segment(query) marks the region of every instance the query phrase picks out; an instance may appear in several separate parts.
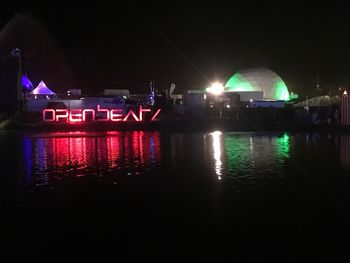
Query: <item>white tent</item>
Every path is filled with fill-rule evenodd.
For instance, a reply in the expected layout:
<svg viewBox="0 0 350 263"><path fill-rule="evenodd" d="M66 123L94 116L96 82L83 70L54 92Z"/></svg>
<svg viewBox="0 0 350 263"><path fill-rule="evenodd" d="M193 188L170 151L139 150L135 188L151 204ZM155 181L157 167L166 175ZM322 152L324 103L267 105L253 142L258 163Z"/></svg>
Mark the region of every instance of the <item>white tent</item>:
<svg viewBox="0 0 350 263"><path fill-rule="evenodd" d="M55 93L50 90L42 80L37 87L33 90L29 93L31 94L34 95L55 95Z"/></svg>

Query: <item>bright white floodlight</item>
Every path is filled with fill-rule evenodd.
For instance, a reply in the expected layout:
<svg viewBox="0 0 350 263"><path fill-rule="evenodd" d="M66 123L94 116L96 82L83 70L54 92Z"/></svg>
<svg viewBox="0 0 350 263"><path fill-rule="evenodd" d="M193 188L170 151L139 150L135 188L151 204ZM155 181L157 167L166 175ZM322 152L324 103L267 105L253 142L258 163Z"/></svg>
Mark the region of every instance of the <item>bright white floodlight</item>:
<svg viewBox="0 0 350 263"><path fill-rule="evenodd" d="M224 91L224 87L222 83L216 82L214 83L210 86L210 87L206 89L206 91L215 95L219 95Z"/></svg>

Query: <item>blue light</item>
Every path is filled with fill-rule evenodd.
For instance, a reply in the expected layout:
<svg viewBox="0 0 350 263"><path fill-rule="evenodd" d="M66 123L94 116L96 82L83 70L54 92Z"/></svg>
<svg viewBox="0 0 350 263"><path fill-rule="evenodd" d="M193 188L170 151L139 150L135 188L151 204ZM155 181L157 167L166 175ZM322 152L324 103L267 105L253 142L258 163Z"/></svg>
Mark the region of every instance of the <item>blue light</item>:
<svg viewBox="0 0 350 263"><path fill-rule="evenodd" d="M26 75L23 75L21 81L22 79L22 85L27 91L33 88L33 84L32 83Z"/></svg>

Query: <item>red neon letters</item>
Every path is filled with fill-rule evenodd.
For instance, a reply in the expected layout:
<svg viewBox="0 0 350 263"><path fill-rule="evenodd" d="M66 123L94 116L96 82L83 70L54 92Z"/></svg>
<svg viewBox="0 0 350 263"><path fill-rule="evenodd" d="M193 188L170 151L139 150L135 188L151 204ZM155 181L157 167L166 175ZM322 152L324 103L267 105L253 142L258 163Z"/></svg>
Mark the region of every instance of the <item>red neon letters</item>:
<svg viewBox="0 0 350 263"><path fill-rule="evenodd" d="M59 122L60 120L64 120L67 122L76 123L80 122L93 121L102 121L125 122L132 120L138 122L144 121L144 117L146 112L151 112L151 109L144 109L140 105L139 112L138 116L133 110L129 110L125 116L122 113L122 109L104 109L97 105L97 110L91 109L74 109L70 110L66 109L44 109L42 112L42 117L44 121L51 122ZM153 115L150 121L155 121L161 110L162 109L158 109Z"/></svg>

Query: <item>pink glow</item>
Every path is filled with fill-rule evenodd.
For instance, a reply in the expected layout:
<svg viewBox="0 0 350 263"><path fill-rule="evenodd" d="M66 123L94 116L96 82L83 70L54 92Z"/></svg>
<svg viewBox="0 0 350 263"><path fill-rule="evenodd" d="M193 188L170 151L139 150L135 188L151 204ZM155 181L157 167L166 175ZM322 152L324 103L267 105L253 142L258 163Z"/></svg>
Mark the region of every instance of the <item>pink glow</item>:
<svg viewBox="0 0 350 263"><path fill-rule="evenodd" d="M82 120L82 110L80 109L74 109L70 111L69 117L69 121L72 122L81 122Z"/></svg>
<svg viewBox="0 0 350 263"><path fill-rule="evenodd" d="M82 121L84 121L85 123L86 119L86 113L90 112L92 117L92 121L95 121L95 110L91 109L84 109L82 115L83 113L82 117Z"/></svg>
<svg viewBox="0 0 350 263"><path fill-rule="evenodd" d="M133 117L135 121L139 122L140 121L136 115L132 110L130 110L123 120L124 122L128 120L129 116L132 116Z"/></svg>
<svg viewBox="0 0 350 263"><path fill-rule="evenodd" d="M120 109L114 109L112 110L111 111L111 121L123 121L122 117L121 119L122 115L122 110Z"/></svg>
<svg viewBox="0 0 350 263"><path fill-rule="evenodd" d="M156 163L160 161L161 157L160 136L158 132L150 133L145 133L141 131L133 132L108 132L106 136L88 136L84 133L79 136L70 137L69 133L61 133L67 135L62 137L38 137L35 143L43 145L41 154L36 154L32 156L36 165L46 167L53 167L53 173L61 173L65 171L66 175L81 176L79 170L83 170L88 167L93 171L90 176L94 176L100 171L101 167L107 167L115 171L125 166L134 167L136 171L141 172L145 171L144 167L149 165L149 163ZM120 160L124 159L126 163L120 166ZM50 180L59 180L51 176Z"/></svg>
<svg viewBox="0 0 350 263"><path fill-rule="evenodd" d="M142 121L143 119L143 114L141 113L146 112L151 112L151 110L149 109L143 109L141 105L140 104L139 113L139 121Z"/></svg>
<svg viewBox="0 0 350 263"><path fill-rule="evenodd" d="M162 110L160 109L159 108L153 116L151 120L152 121L159 120L157 119L156 118L160 112Z"/></svg>
<svg viewBox="0 0 350 263"><path fill-rule="evenodd" d="M67 109L57 109L56 112L56 121L58 122L60 118L65 119L67 119L69 117L69 113ZM63 113L64 114L59 114L59 113Z"/></svg>
<svg viewBox="0 0 350 263"><path fill-rule="evenodd" d="M42 113L42 116L44 121L48 121L50 122L55 121L55 110L53 109L44 109ZM51 118L47 118L47 113L50 112L52 113L52 118L50 119Z"/></svg>
<svg viewBox="0 0 350 263"><path fill-rule="evenodd" d="M44 121L51 122L58 122L61 120L66 120L66 122L75 123L90 121L90 119L87 119L87 116L91 116L91 121L102 121L125 122L133 120L137 122L145 121L144 117L146 113L151 112L151 109L144 109L140 105L139 112L139 118L132 109L124 117L122 109L104 109L97 105L97 110L91 109L74 109L70 110L64 109L44 109L42 112L42 117ZM150 121L156 121L159 119L156 119L162 109L158 109L152 117ZM97 115L97 114L102 112L103 116Z"/></svg>
<svg viewBox="0 0 350 263"><path fill-rule="evenodd" d="M106 118L102 119L102 118L100 119L99 117L98 121L109 121L110 117L109 119L109 110L107 109L101 109L99 104L98 106L97 104L97 112L105 112L106 114Z"/></svg>

